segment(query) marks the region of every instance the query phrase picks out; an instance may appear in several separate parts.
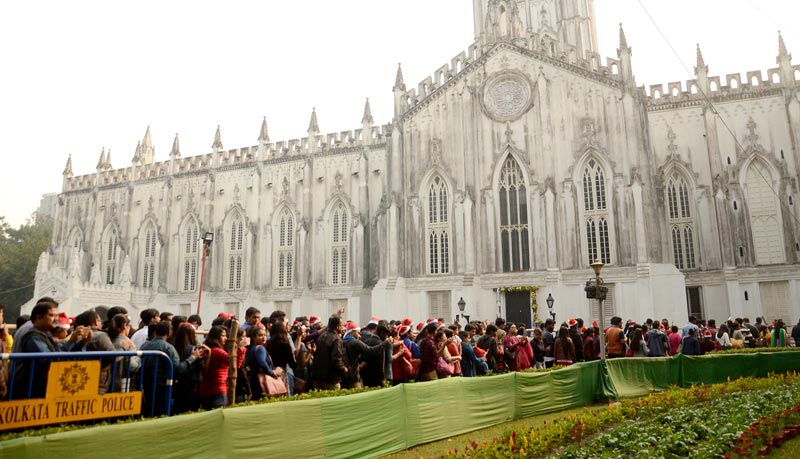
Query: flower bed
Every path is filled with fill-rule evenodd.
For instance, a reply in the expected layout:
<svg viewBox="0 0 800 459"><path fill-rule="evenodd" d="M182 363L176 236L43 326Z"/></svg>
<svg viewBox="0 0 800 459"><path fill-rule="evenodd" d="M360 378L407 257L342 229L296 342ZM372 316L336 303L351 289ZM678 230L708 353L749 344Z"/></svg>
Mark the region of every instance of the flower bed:
<svg viewBox="0 0 800 459"><path fill-rule="evenodd" d="M771 418L800 403L800 375L792 373L761 379L746 378L712 386L698 386L687 389L674 388L633 401L625 401L606 410L571 417L528 431L510 432L502 438L483 445L471 444L465 451L447 456L453 458L486 458L507 457L530 458L549 456L563 458L603 458L632 457L645 452L651 457L677 458L681 457L704 458L719 457L732 449L745 430L761 417Z"/></svg>
<svg viewBox="0 0 800 459"><path fill-rule="evenodd" d="M760 418L739 436L733 449L725 455L725 459L732 459L762 457L770 452L773 447L778 448L782 446L783 442L793 439L800 434L800 402L793 407L771 416L764 416Z"/></svg>

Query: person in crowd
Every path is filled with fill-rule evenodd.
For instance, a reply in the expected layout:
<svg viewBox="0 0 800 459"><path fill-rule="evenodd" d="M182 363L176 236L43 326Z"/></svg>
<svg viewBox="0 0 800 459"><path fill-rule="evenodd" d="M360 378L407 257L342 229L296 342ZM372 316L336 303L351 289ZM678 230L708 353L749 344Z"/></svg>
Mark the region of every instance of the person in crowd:
<svg viewBox="0 0 800 459"><path fill-rule="evenodd" d="M772 333L770 347L786 347L788 344L786 337L785 325L782 319L779 319L776 324L775 328Z"/></svg>
<svg viewBox="0 0 800 459"><path fill-rule="evenodd" d="M160 321L166 321L172 323L173 317L174 319L174 314L170 312L166 311L164 311L159 314Z"/></svg>
<svg viewBox="0 0 800 459"><path fill-rule="evenodd" d="M555 365L566 366L572 365L576 361L575 346L570 336L569 329L566 325L562 325L559 331L556 341L554 354L556 361Z"/></svg>
<svg viewBox="0 0 800 459"><path fill-rule="evenodd" d="M500 357L497 338L498 329L495 325L491 324L486 327L486 331L477 341L476 346L484 351L485 353L486 362L490 371L496 372L499 368L497 363Z"/></svg>
<svg viewBox="0 0 800 459"><path fill-rule="evenodd" d="M475 333L475 327L468 324L459 335L461 339L461 352L462 356L461 365L462 376L467 377L472 377L484 374L489 370L484 358L477 357L471 339L470 335Z"/></svg>
<svg viewBox="0 0 800 459"><path fill-rule="evenodd" d="M168 384L166 365L161 364L156 367L156 357L145 357L142 368L143 373L142 378L144 386L143 397L143 408L142 412L146 417L162 415L166 413L167 402L166 395L166 388ZM171 332L171 322L159 322L153 323L154 338L144 344L140 350L145 351L157 351L164 352L173 361L173 375L185 374L196 360L200 359L202 354L201 349L195 349L189 357L182 362L176 349L167 340ZM156 371L156 380L153 386L152 371Z"/></svg>
<svg viewBox="0 0 800 459"><path fill-rule="evenodd" d="M205 363L203 359L198 359L189 364L186 372L178 375L175 379L173 393L174 407L173 409L176 414L198 410L200 407L198 395L201 368ZM189 323L182 323L178 325L174 334L174 346L179 356L179 362L184 363L188 359L199 346L197 341L195 327Z"/></svg>
<svg viewBox="0 0 800 459"><path fill-rule="evenodd" d="M685 355L701 355L701 351L700 344L697 338L697 329L690 327L687 331L687 336L683 338L682 343L682 348L681 352Z"/></svg>
<svg viewBox="0 0 800 459"><path fill-rule="evenodd" d="M393 340L393 355L398 355L398 358L392 360L392 375L393 377L392 384L396 385L407 382L415 376L413 361L411 350L407 347L401 337L408 334L409 325L399 324L392 338Z"/></svg>
<svg viewBox="0 0 800 459"><path fill-rule="evenodd" d="M716 350L716 338L714 334L712 334L710 330L706 329L703 333L702 339L700 339L701 353L705 354Z"/></svg>
<svg viewBox="0 0 800 459"><path fill-rule="evenodd" d="M504 340L506 335L506 320L501 317L497 317L494 324L497 328L496 337L497 342L501 344Z"/></svg>
<svg viewBox="0 0 800 459"><path fill-rule="evenodd" d="M715 337L717 331L716 320L712 319L707 320L707 325L706 329L712 333Z"/></svg>
<svg viewBox="0 0 800 459"><path fill-rule="evenodd" d="M202 326L202 320L200 316L196 314L192 315L190 315L186 321L190 324L197 330Z"/></svg>
<svg viewBox="0 0 800 459"><path fill-rule="evenodd" d="M607 350L607 357L610 359L624 357L624 352L623 347L625 343L623 331L621 327L622 323L622 318L615 316L611 318L611 327L605 330L605 339Z"/></svg>
<svg viewBox="0 0 800 459"><path fill-rule="evenodd" d="M545 359L546 355L545 346L543 339L543 332L541 328L534 328L533 335L533 341L531 342L531 346L534 354L533 361L533 367L536 369L546 369ZM599 352L599 344L598 346L598 354Z"/></svg>
<svg viewBox="0 0 800 459"><path fill-rule="evenodd" d="M453 343L452 330L450 330L445 327L441 327L436 331L434 340L436 344L437 356L437 364L440 357L445 363L451 371L442 371L437 365L437 375L438 379L448 378L455 374L455 363L461 359L461 356L452 356L449 350L449 345ZM451 331L451 336L448 338L447 331Z"/></svg>
<svg viewBox="0 0 800 459"><path fill-rule="evenodd" d="M71 321L67 315L67 314L63 312L59 312L58 314L56 326L51 332L52 337L57 343L62 344L66 342L68 338L70 330L72 326Z"/></svg>
<svg viewBox="0 0 800 459"><path fill-rule="evenodd" d="M794 341L794 345L800 347L800 320L798 320L798 322L792 329L791 333L791 337Z"/></svg>
<svg viewBox="0 0 800 459"><path fill-rule="evenodd" d="M182 324L187 324L187 317L179 315L173 315L171 322L171 328L172 332L170 336L170 343L177 347L175 343L175 340L177 336L177 332Z"/></svg>
<svg viewBox="0 0 800 459"><path fill-rule="evenodd" d="M716 335L717 342L721 350L726 350L731 349L732 344L731 343L728 326L726 324L722 324L718 329Z"/></svg>
<svg viewBox="0 0 800 459"><path fill-rule="evenodd" d="M201 377L199 387L199 401L204 410L209 410L226 406L228 401L228 376L230 365L230 357L225 348L228 339L227 330L224 326L218 325L211 328L204 342L208 349L204 356L204 364L201 371ZM242 363L244 356L244 349L240 344L237 348L237 364Z"/></svg>
<svg viewBox="0 0 800 459"><path fill-rule="evenodd" d="M55 327L57 316L57 303L49 301L36 303L31 313L31 321L33 325L22 338L18 338L15 343L19 345L19 352L32 353L42 353L80 351L91 338L92 334L91 329L77 325L68 342L60 345L55 342L49 332ZM30 398L44 398L47 386L47 377L50 360L22 360L17 363L11 376L14 380L12 399L16 400ZM28 395L30 381L30 397Z"/></svg>
<svg viewBox="0 0 800 459"><path fill-rule="evenodd" d="M341 388L341 380L348 375L349 371L344 362L343 353L343 344L341 336L343 329L342 318L338 315L333 315L329 318L327 328L319 337L316 341L316 348L312 368L314 389L325 390L337 390Z"/></svg>
<svg viewBox="0 0 800 459"><path fill-rule="evenodd" d="M545 322L543 333L543 344L545 348L545 356L544 360L546 368L551 368L555 361L554 355L555 337L554 332L555 322L552 318L548 318Z"/></svg>
<svg viewBox="0 0 800 459"><path fill-rule="evenodd" d="M17 318L16 326L16 330L13 337L14 341L10 351L14 353L21 352L21 341L29 331L35 328L32 317L32 311L31 316L23 315ZM43 297L38 300L36 304L50 304L57 310L59 303L50 297Z"/></svg>
<svg viewBox="0 0 800 459"><path fill-rule="evenodd" d="M669 347L670 351L670 355L678 355L678 348L682 339L680 333L680 329L676 325L672 325L669 332L668 337Z"/></svg>
<svg viewBox="0 0 800 459"><path fill-rule="evenodd" d="M382 361L387 347L391 347L393 342L391 339L381 341L374 345L370 346L361 340L361 329L355 322L347 321L344 327L343 345L344 361L348 369L348 375L342 379L341 384L342 388L360 388L364 386L361 377L360 371L363 365L365 365L364 358L371 357L380 356Z"/></svg>
<svg viewBox="0 0 800 459"><path fill-rule="evenodd" d="M451 361L454 367L453 376L461 376L462 374L461 362L462 358L461 350L460 339L456 334L456 331L451 328L445 328L444 331L447 343L446 348L447 353L451 356Z"/></svg>
<svg viewBox="0 0 800 459"><path fill-rule="evenodd" d="M249 377L247 372L247 368L243 363L246 350L250 343L249 338L245 330L241 328L237 328L237 332L236 341L241 349L241 356L237 355L237 365L236 369L237 377L234 392L234 403L241 403L250 400L252 394L249 382ZM230 324L225 325L230 329Z"/></svg>
<svg viewBox="0 0 800 459"><path fill-rule="evenodd" d="M250 344L247 349L245 360L245 365L249 368L248 379L251 390L251 400L258 400L268 395L263 392L258 376L260 372L274 378L280 378L283 373L283 368L275 368L272 364L269 354L264 346L267 344L267 332L264 327L252 326L249 328L250 340Z"/></svg>
<svg viewBox="0 0 800 459"><path fill-rule="evenodd" d="M106 331L115 351L133 352L137 350L136 346L129 337L130 331L130 320L126 313L118 313L112 317L107 323ZM131 389L130 384L131 380L134 380L141 366L141 359L137 356L130 357L116 357L114 365L114 373L115 377L114 388L114 392L126 392Z"/></svg>
<svg viewBox="0 0 800 459"><path fill-rule="evenodd" d="M158 310L152 308L141 310L140 317L140 322L139 329L135 332L131 338L138 349L142 349L143 345L148 339L148 329L149 325L159 322L160 318Z"/></svg>
<svg viewBox="0 0 800 459"><path fill-rule="evenodd" d="M297 367L292 344L287 328L287 324L284 321L285 315L271 324L269 338L266 345L266 349L270 356L272 362L273 368L281 368L286 378L287 386L290 396L294 395L294 373Z"/></svg>
<svg viewBox="0 0 800 459"><path fill-rule="evenodd" d="M419 345L421 352L421 362L419 376L419 381L428 381L438 379L436 368L437 366L439 354L436 347L435 336L438 325L434 322L426 325L420 334L421 339Z"/></svg>
<svg viewBox="0 0 800 459"><path fill-rule="evenodd" d="M583 347L583 341L581 337L580 327L580 323L578 319L570 319L568 322L569 331L569 335L574 344L575 350L575 362L581 362L585 360L584 352Z"/></svg>
<svg viewBox="0 0 800 459"><path fill-rule="evenodd" d="M582 343L584 350L584 354L586 361L591 361L599 359L599 344L595 350L595 336L593 328L587 328L584 334L584 338Z"/></svg>
<svg viewBox="0 0 800 459"><path fill-rule="evenodd" d="M507 331L502 341L504 352L504 360L507 367L510 371L517 371L517 363L516 361L518 348L521 342L517 335L516 330L517 332L516 325L512 322L510 322L505 324Z"/></svg>
<svg viewBox="0 0 800 459"><path fill-rule="evenodd" d="M520 370L518 371L527 370L533 366L534 357L534 353L532 345L526 329L522 323L517 328L517 335L521 342L519 348L523 353L522 357L518 357L517 365Z"/></svg>
<svg viewBox="0 0 800 459"><path fill-rule="evenodd" d="M735 349L740 349L744 348L744 336L741 330L741 324L737 321L733 321L730 328L731 336L730 335L731 343L731 347Z"/></svg>
<svg viewBox="0 0 800 459"><path fill-rule="evenodd" d="M94 310L90 309L78 315L75 319L76 326L88 327L91 331L91 339L87 341L84 347L84 351L95 352L113 352L115 348L109 336L106 332L101 330L102 322L100 315ZM110 358L101 360L101 370L99 378L99 394L103 395L110 389L112 367L115 360L114 358Z"/></svg>
<svg viewBox="0 0 800 459"><path fill-rule="evenodd" d="M261 311L254 307L249 307L245 312L245 320L242 326L242 330L247 330L252 327L259 323L261 318Z"/></svg>
<svg viewBox="0 0 800 459"><path fill-rule="evenodd" d="M635 328L631 339L630 346L626 354L627 357L648 357L649 349L643 335L643 329L644 328L640 327Z"/></svg>
<svg viewBox="0 0 800 459"><path fill-rule="evenodd" d="M122 314L129 317L128 312L126 308L121 306L114 306L109 308L106 314L106 320L103 322L102 327L103 330L107 330L112 319L118 314Z"/></svg>
<svg viewBox="0 0 800 459"><path fill-rule="evenodd" d="M687 324L682 327L681 332L681 337L683 338L687 336L690 329L694 329L696 331L695 336L699 333L699 328L697 324L698 320L695 316L691 315Z"/></svg>
<svg viewBox="0 0 800 459"><path fill-rule="evenodd" d="M654 322L652 329L648 331L645 337L649 351L647 357L666 357L669 351L669 343L667 335L663 331L659 322Z"/></svg>

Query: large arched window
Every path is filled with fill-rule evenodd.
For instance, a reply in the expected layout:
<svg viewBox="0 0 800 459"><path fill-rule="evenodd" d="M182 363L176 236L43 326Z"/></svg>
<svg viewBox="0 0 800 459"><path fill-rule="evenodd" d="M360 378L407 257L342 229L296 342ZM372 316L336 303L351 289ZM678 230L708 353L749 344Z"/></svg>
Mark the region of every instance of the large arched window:
<svg viewBox="0 0 800 459"><path fill-rule="evenodd" d="M756 263L760 265L776 264L785 263L785 256L778 202L776 195L772 188L772 174L768 166L761 159L756 159L749 165L746 176L747 198Z"/></svg>
<svg viewBox="0 0 800 459"><path fill-rule="evenodd" d="M146 227L144 234L144 243L142 253L142 271L141 286L145 288L153 288L154 284L154 274L156 263L156 232L155 227L151 221Z"/></svg>
<svg viewBox="0 0 800 459"><path fill-rule="evenodd" d="M293 217L289 209L284 209L281 213L279 218L278 229L279 233L278 237L277 260L277 270L278 276L277 283L279 288L290 287L293 285L294 239L294 224Z"/></svg>
<svg viewBox="0 0 800 459"><path fill-rule="evenodd" d="M104 257L105 269L105 284L115 284L117 257L118 235L116 227L111 227L107 232L103 246L105 251Z"/></svg>
<svg viewBox="0 0 800 459"><path fill-rule="evenodd" d="M505 161L500 175L499 190L500 235L503 272L524 271L530 269L529 242L528 205L527 191L521 167L510 154Z"/></svg>
<svg viewBox="0 0 800 459"><path fill-rule="evenodd" d="M348 284L349 236L350 223L349 214L344 204L340 201L335 205L331 214L330 230L331 236L331 257L330 261L331 271L331 276L330 281L332 285L344 285Z"/></svg>
<svg viewBox="0 0 800 459"><path fill-rule="evenodd" d="M448 187L441 176L436 175L433 179L428 190L426 232L428 263L428 274L448 274L450 270L450 231Z"/></svg>
<svg viewBox="0 0 800 459"><path fill-rule="evenodd" d="M589 263L599 259L606 264L611 264L611 252L609 224L610 218L607 203L607 197L605 175L603 168L595 159L590 159L584 169L582 180L586 244Z"/></svg>
<svg viewBox="0 0 800 459"><path fill-rule="evenodd" d="M227 286L228 290L238 290L242 289L244 249L244 225L241 217L237 214L230 219L229 228L228 261L228 284Z"/></svg>
<svg viewBox="0 0 800 459"><path fill-rule="evenodd" d="M690 189L685 179L676 174L668 180L666 189L668 213L668 222L670 226L673 261L676 267L681 270L690 270L696 268L696 256L694 240L694 229L691 193Z"/></svg>
<svg viewBox="0 0 800 459"><path fill-rule="evenodd" d="M199 240L199 229L197 223L194 219L190 219L186 224L183 233L182 255L183 279L182 290L185 292L192 292L196 290L197 286L197 272L198 262Z"/></svg>

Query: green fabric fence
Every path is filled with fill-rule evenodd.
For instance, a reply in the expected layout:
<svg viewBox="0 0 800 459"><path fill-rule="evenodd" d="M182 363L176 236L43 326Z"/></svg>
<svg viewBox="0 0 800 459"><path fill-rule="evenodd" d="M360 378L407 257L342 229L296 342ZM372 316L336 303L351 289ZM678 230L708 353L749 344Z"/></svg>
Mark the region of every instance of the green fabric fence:
<svg viewBox="0 0 800 459"><path fill-rule="evenodd" d="M800 351L774 353L714 355L700 357L634 358L584 363L555 371L535 373L514 373L482 378L453 378L430 382L400 385L392 388L347 396L274 403L219 410L41 436L19 438L0 443L0 458L68 457L78 452L85 458L127 457L192 458L225 458L254 457L266 454L277 457L320 457L337 458L376 457L417 445L492 426L504 422L585 405L601 400L644 395L674 385L710 384L746 376L764 377L768 372L800 371Z"/></svg>

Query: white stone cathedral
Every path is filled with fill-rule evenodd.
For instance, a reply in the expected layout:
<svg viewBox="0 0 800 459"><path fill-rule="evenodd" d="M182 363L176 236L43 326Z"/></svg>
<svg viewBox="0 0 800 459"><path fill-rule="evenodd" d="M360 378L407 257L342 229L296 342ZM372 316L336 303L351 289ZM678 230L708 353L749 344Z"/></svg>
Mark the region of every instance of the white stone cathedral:
<svg viewBox="0 0 800 459"><path fill-rule="evenodd" d="M134 315L147 306L185 315L195 312L200 288L203 234L214 233L203 284L202 314L207 321L221 310L241 314L248 306L323 317L345 305L348 319L454 317L461 297L472 319L500 316L530 324L534 295L511 287L538 287L538 318L548 316L543 299L552 293L559 321L573 316L596 320L600 308L584 296L583 285L593 274L588 264L598 257L607 265L602 274L610 289L604 312L640 321L648 317L684 322L689 313L722 320L734 315L796 321L800 313L800 227L797 209L800 163L800 66L794 65L780 36L776 69L712 77L698 47L695 80L643 87L635 83L632 52L621 29L617 58L600 59L597 46L593 0L473 0L475 42L412 89L406 86L400 68L393 88L394 119L375 126L367 101L360 130L322 135L314 112L305 139L271 142L264 119L256 145L225 151L218 128L210 154L182 157L177 136L167 159L158 162L148 129L128 168L112 168L110 152L101 154L95 173L75 177L68 159L58 203L52 246L39 260L35 297L55 296L72 315L89 307L123 305Z"/></svg>

